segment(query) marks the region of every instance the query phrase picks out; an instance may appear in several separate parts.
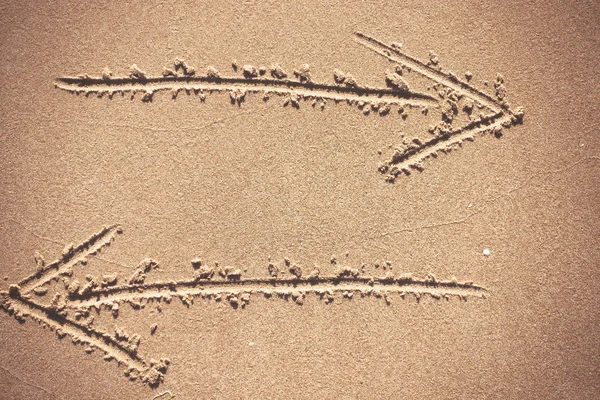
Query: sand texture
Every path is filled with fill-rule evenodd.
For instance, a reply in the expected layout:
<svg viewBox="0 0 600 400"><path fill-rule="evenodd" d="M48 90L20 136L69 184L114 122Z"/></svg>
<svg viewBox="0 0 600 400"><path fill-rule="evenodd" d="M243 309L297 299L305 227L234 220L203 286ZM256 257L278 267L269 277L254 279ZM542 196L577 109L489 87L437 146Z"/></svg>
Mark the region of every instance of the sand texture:
<svg viewBox="0 0 600 400"><path fill-rule="evenodd" d="M597 110L600 99L600 5L596 2L396 2L233 2L27 3L10 0L0 7L2 57L0 83L0 394L9 399L305 399L321 398L352 399L600 399L600 120Z"/></svg>

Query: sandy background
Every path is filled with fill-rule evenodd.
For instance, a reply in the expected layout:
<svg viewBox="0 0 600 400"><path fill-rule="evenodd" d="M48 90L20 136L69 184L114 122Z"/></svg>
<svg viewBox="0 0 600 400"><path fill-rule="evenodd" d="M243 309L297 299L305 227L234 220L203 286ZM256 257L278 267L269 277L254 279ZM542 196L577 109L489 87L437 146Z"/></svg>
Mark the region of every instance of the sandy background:
<svg viewBox="0 0 600 400"><path fill-rule="evenodd" d="M528 2L516 5L462 1L385 3L297 2L284 7L276 2L208 2L204 4L139 1L124 5L8 1L0 5L0 261L0 290L34 271L33 252L39 249L49 260L58 256L65 243L80 241L107 224L120 223L125 231L88 269L129 274L141 259L151 256L162 263L157 278L190 276L189 260L196 257L244 268L249 276L265 276L268 256L327 267L332 254L352 265L390 260L395 270L472 280L491 290L489 299L461 301L394 299L391 305L373 299L337 300L330 306L309 296L304 305L256 297L244 311L221 304L199 302L189 309L175 301L160 313L124 308L118 323L146 334L144 352L173 361L158 390L124 379L121 368L75 346L30 321L22 325L3 312L0 316L0 390L3 398L149 398L166 389L182 398L596 398L600 392L599 205L600 139L598 62L600 6L595 2ZM330 104L322 112L303 104L298 110L251 96L239 108L230 104L227 94L209 96L203 105L195 96L156 96L153 102L77 97L55 89L52 81L62 75L99 74L105 66L122 75L133 62L149 73L157 74L176 57L184 57L201 71L209 65L231 74L231 59L258 65L280 64L289 70L309 62L315 81L331 81L334 67L351 72L359 81L380 86L391 63L353 42L351 34L357 29L387 42L402 41L408 53L423 60L433 48L444 67L461 74L470 69L478 88L501 72L506 79L511 103L526 107L525 124L510 129L500 140L489 135L427 165L425 170L388 185L377 171L378 150L399 142L400 133L424 132L428 120L416 109L408 117L368 115L342 104ZM152 322L160 325L156 335L146 335Z"/></svg>

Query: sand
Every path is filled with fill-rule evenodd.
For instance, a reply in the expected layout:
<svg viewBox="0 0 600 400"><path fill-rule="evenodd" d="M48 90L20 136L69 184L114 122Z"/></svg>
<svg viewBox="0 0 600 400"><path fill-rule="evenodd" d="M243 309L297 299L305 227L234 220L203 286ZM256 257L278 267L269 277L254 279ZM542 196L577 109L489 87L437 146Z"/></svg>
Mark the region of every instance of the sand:
<svg viewBox="0 0 600 400"><path fill-rule="evenodd" d="M0 100L0 389L3 398L95 399L296 398L555 398L592 399L600 394L599 171L598 4L533 2L517 5L470 2L347 3L299 2L287 5L252 2L91 4L24 4L11 0L0 8L2 50Z"/></svg>

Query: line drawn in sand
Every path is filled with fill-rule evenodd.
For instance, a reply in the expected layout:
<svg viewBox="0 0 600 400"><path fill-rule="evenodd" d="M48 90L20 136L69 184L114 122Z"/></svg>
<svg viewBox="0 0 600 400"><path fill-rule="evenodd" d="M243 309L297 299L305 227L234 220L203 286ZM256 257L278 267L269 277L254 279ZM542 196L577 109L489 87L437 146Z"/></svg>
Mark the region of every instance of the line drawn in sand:
<svg viewBox="0 0 600 400"><path fill-rule="evenodd" d="M199 259L190 261L195 274L188 280L146 282L148 275L160 265L152 259L144 259L131 276L122 283L116 274L107 274L100 278L87 274L81 283L77 278L90 258L109 245L123 231L117 224L104 228L77 246L67 245L59 259L48 264L37 251L34 256L37 268L35 273L10 286L8 291L0 292L0 308L23 324L28 317L55 332L59 339L69 336L73 343L83 345L87 353L101 350L106 361L114 360L125 367L125 375L132 380L138 380L153 387L161 383L170 363L168 358L157 360L148 357L139 351L144 339L138 334L129 334L118 326L113 333L95 325L95 318L103 311L110 312L115 321L118 317L121 304L128 303L135 311L153 303L159 311L176 297L189 308L196 298L226 303L237 309L246 307L253 296L261 295L268 299L280 299L302 305L307 295L313 295L329 304L341 297L348 300L370 297L382 299L389 305L394 297L412 296L418 301L425 295L437 300L456 298L465 302L469 298L485 298L488 293L486 289L471 282L459 282L455 278L445 281L437 279L432 273L422 279L408 274L396 276L389 271L382 277L364 275L366 263L357 268L343 266L332 258L331 263L338 271L332 275L322 275L319 266L304 272L300 266L285 259L278 265L269 261L267 268L268 276L247 278L240 269L230 267L208 266ZM154 323L150 328L151 335L159 328ZM50 290L55 293L50 300Z"/></svg>
<svg viewBox="0 0 600 400"><path fill-rule="evenodd" d="M203 102L207 94L229 92L231 103L240 105L245 101L247 93L262 94L265 102L272 96L281 96L285 98L283 105L299 108L302 100L311 101L313 107L324 108L328 100L338 103L343 102L359 108L365 114L376 112L383 116L390 114L392 106L397 107L399 115L406 119L406 109L419 108L425 115L430 108L441 111L441 122L429 127L427 138L404 139L403 143L396 147L389 159L380 164L378 168L388 182L394 182L401 174L410 175L412 171L422 171L424 160L437 158L440 153L448 153L479 135L492 134L499 138L503 130L523 122L524 112L522 107L512 108L506 99L506 88L503 76L498 75L494 84L495 96L491 96L460 79L451 72L443 72L436 55L431 51L429 62L424 63L404 53L400 44L387 45L372 37L356 31L354 37L355 41L392 62L395 66L394 71L387 71L385 75L386 87L373 87L359 84L352 75L338 70L334 71L334 84L313 82L309 64L304 64L289 74L279 65L273 65L270 69L250 65L238 66L236 60L231 64L235 71L241 70L242 76L224 76L213 67L209 67L205 75L197 74L196 69L183 60L175 59L174 68L164 68L162 76L149 76L135 64L131 66L129 77L114 77L109 69L105 69L102 76L80 75L76 77L60 77L55 82L55 87L76 94L104 96L111 98L116 94L130 94L133 99L138 92L144 102L151 102L157 92L169 91L175 99L180 92L198 95ZM435 83L432 87L434 95L411 91L405 79L411 71ZM468 122L460 127L454 126L460 111L468 116ZM468 72L464 75L469 82L473 77Z"/></svg>

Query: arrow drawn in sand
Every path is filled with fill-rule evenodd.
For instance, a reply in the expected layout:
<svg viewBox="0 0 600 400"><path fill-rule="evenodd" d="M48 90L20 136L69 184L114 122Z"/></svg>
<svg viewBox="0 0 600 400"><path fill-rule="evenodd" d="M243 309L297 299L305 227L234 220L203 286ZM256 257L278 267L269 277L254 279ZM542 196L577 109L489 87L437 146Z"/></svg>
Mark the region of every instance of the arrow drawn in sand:
<svg viewBox="0 0 600 400"><path fill-rule="evenodd" d="M181 92L197 95L204 102L207 94L228 92L232 104L242 105L248 93L261 94L266 102L271 96L280 96L285 98L283 105L299 108L301 101L311 101L313 106L323 109L328 101L343 102L359 108L365 114L376 112L383 116L390 114L392 106L397 108L399 115L406 119L407 109L420 108L425 114L429 108L441 111L441 121L429 127L426 139L416 137L412 139L405 138L402 144L396 147L390 159L380 164L379 169L388 182L394 182L401 174L410 175L412 171L422 171L424 160L438 157L439 153L448 153L468 141L473 141L477 135L493 134L499 138L503 130L522 123L524 115L523 107L512 108L506 99L506 88L503 76L498 75L494 84L495 96L487 94L449 72L442 71L436 56L431 52L429 63L424 63L404 53L399 44L389 45L357 31L354 35L355 41L392 62L395 66L394 71L385 72L386 87L373 87L359 84L352 75L338 70L334 71L334 84L313 82L309 64L302 65L290 75L279 65L274 65L270 68L245 65L240 68L234 60L232 64L234 71L241 70L242 76L224 76L213 67L208 67L206 74L197 74L196 69L181 59L176 59L173 68L164 68L162 76L149 76L135 64L131 66L129 76L114 77L111 71L106 68L101 76L80 75L76 77L60 77L55 82L56 88L75 94L106 96L112 99L115 94L129 94L133 99L138 92L144 102L151 102L157 92L170 92L174 99ZM411 91L405 78L412 72L433 82L433 94ZM454 126L461 111L468 115L468 122L461 126ZM468 72L465 77L470 80L472 76Z"/></svg>
<svg viewBox="0 0 600 400"><path fill-rule="evenodd" d="M331 275L322 275L319 267L304 272L301 267L286 259L279 265L269 262L266 277L245 278L241 270L232 267L208 266L198 259L192 260L193 276L187 280L146 282L148 275L160 266L155 260L144 259L131 276L121 283L117 274L108 274L98 278L88 274L80 282L78 278L90 258L108 246L122 231L118 225L104 228L79 245L68 245L59 259L47 265L39 252L34 256L37 267L35 273L16 284L12 284L7 292L0 292L0 308L20 322L29 318L55 332L60 339L69 336L73 343L83 345L89 354L97 350L104 354L104 359L126 366L125 375L154 387L162 382L170 361L164 357L158 361L143 354L143 338L138 334L129 334L117 327L112 333L95 325L95 317L103 311L110 312L116 321L120 307L125 302L136 310L154 304L159 310L176 298L190 308L196 298L226 303L237 309L246 307L253 296L262 296L268 299L281 299L302 305L307 295L312 295L328 304L340 297L348 300L371 297L384 299L389 306L393 297L413 296L418 302L425 295L437 300L455 298L465 301L470 297L485 298L488 290L471 282L458 282L455 277L447 281L438 280L432 273L422 279L408 274L396 276L389 271L384 277L365 276L366 263L357 268L339 265L335 259L330 260L337 272ZM150 330L153 335L158 326L152 325Z"/></svg>
<svg viewBox="0 0 600 400"><path fill-rule="evenodd" d="M379 171L387 175L387 181L393 182L400 174L410 175L412 169L421 171L423 167L422 162L430 158L437 158L439 153L446 153L462 145L464 141L473 141L476 134L493 134L500 138L503 129L523 122L524 112L522 106L513 110L506 99L506 89L504 79L499 73L494 84L496 94L495 98L462 81L451 72L442 72L436 56L431 52L428 65L402 52L400 45L387 45L377 39L356 31L355 40L372 51L405 68L413 71L437 83L432 87L438 91L443 120L438 124L429 128L430 138L423 141L417 138L410 141L406 141L396 149L390 160L380 165ZM469 116L469 124L456 128L452 124L461 107ZM473 115L475 107L488 110L487 114L480 112L478 116ZM467 79L471 80L471 74L467 73Z"/></svg>

